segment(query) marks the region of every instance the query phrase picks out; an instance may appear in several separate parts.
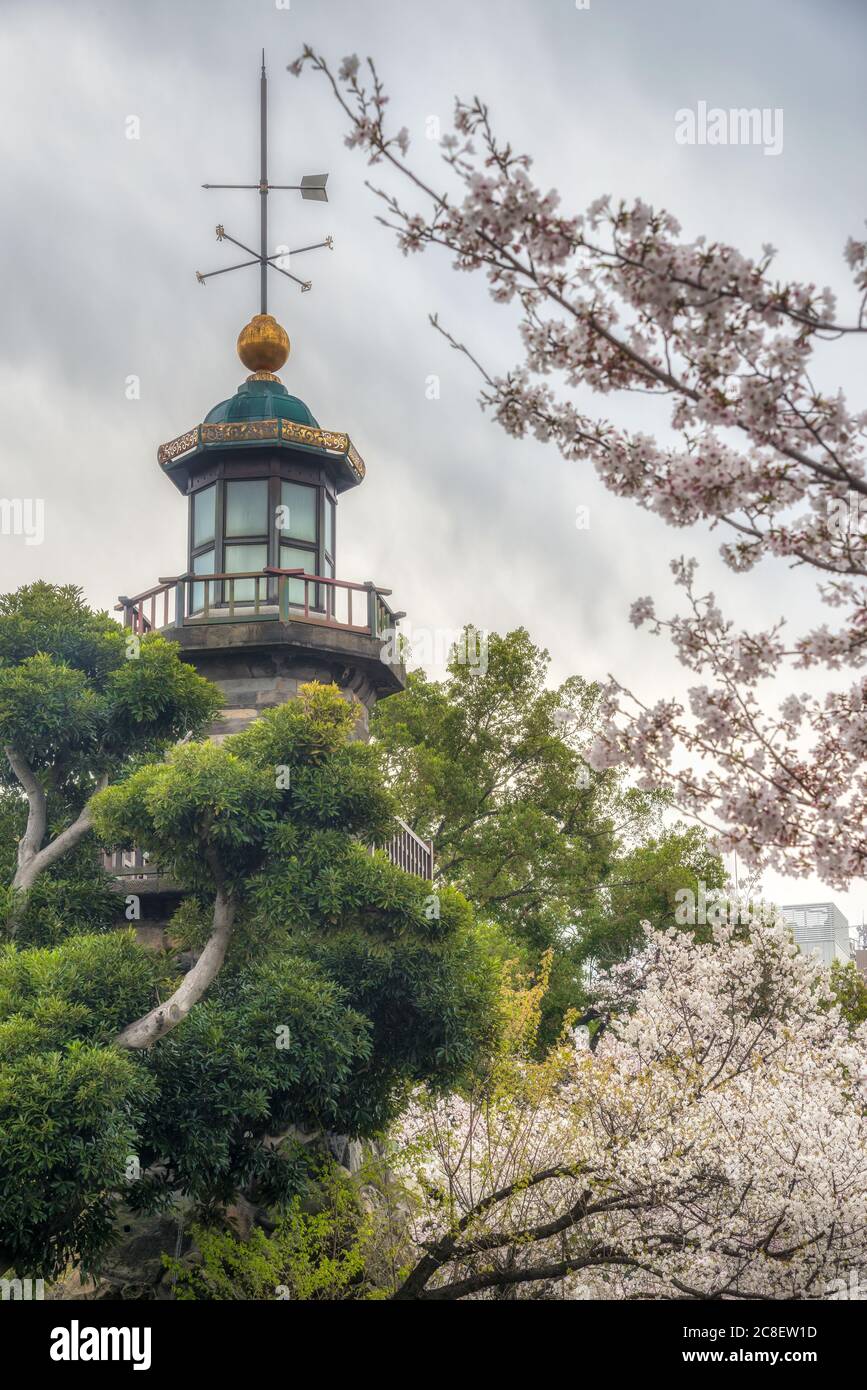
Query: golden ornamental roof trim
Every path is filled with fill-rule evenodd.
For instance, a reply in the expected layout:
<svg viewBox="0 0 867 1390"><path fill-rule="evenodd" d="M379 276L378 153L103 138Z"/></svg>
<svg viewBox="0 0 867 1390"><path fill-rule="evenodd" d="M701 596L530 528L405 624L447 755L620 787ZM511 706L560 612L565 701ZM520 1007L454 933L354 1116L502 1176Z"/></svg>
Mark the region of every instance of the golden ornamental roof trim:
<svg viewBox="0 0 867 1390"><path fill-rule="evenodd" d="M208 445L279 440L339 455L345 459L360 482L366 476L366 465L346 432L331 431L285 419L274 419L204 423L159 446L158 461L164 467L186 454Z"/></svg>

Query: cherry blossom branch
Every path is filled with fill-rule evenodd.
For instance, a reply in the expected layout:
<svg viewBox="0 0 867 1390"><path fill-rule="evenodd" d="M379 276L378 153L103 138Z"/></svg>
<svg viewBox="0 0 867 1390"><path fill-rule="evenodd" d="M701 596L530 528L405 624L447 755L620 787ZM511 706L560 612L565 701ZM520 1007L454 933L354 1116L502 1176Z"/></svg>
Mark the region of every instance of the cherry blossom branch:
<svg viewBox="0 0 867 1390"><path fill-rule="evenodd" d="M388 189L368 184L386 212L378 220L393 233L404 256L434 247L451 255L455 270L483 273L495 304L518 303L523 361L506 375L495 375L433 315L430 322L482 375L481 403L508 434L553 442L568 460L591 462L606 486L678 527L722 523L737 536L720 547L727 565L742 573L769 556L831 577L818 591L828 605L847 610L836 632L826 625L782 644L776 631L741 641L742 648L770 679L789 664L840 669L867 661L867 553L865 440L867 412L852 413L840 392L823 392L810 373L816 343L863 338L867 300L867 240L849 238L843 252L859 295L854 319L839 316L831 290L771 279L775 249L767 244L756 258L702 236L684 243L676 218L637 199L631 205L601 196L580 215L564 215L557 192L541 190L532 180L530 158L497 139L487 106L477 97L455 105L454 131L439 140L445 167L460 189L458 198L435 188L409 164L409 132L386 129L388 98L374 63L349 57L336 72L308 45L289 71L311 68L325 77L349 124L346 143L365 152L371 165L383 164L423 198L423 210L409 209ZM820 702L791 697L774 716L762 714L748 662L728 664L718 614L693 614L654 628L671 636L684 665L699 651L717 684L689 690L690 725L679 702L659 702L651 711L612 682L610 726L598 756L631 762L646 779L667 784L701 824L719 824L723 846L739 849L755 867L763 857L790 872L829 875L827 882L843 886L866 869L860 710L867 691L857 684ZM675 447L579 411L551 388L550 378L603 395L642 391L669 399ZM717 766L700 777L675 770L674 750Z"/></svg>

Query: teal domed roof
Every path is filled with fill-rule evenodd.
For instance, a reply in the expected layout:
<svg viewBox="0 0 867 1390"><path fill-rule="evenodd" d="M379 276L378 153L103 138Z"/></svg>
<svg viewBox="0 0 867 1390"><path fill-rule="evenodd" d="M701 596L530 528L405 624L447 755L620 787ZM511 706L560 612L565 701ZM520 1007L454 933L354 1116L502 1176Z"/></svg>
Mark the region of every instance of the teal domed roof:
<svg viewBox="0 0 867 1390"><path fill-rule="evenodd" d="M241 384L234 395L215 406L205 417L204 424L236 422L264 419L284 419L318 428L318 423L304 402L288 393L285 386L275 378L265 379L250 379Z"/></svg>

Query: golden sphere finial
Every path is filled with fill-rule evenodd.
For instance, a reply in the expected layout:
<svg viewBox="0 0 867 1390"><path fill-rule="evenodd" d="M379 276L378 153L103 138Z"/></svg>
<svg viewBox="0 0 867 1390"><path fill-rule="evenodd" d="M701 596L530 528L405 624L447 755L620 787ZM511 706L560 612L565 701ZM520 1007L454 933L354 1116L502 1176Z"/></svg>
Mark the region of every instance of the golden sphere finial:
<svg viewBox="0 0 867 1390"><path fill-rule="evenodd" d="M284 328L269 314L256 314L242 330L237 341L237 351L242 362L251 372L273 374L286 362L290 351L290 340Z"/></svg>

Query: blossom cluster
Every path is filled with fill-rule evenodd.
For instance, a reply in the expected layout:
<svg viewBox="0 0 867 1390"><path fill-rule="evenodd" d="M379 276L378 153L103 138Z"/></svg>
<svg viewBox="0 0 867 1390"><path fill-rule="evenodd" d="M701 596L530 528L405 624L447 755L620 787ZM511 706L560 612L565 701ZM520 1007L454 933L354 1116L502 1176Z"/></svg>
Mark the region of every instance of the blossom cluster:
<svg viewBox="0 0 867 1390"><path fill-rule="evenodd" d="M686 241L674 216L637 198L631 204L600 196L582 213L566 214L557 192L535 184L531 159L497 138L484 103L457 101L454 131L443 136L440 150L458 195L434 187L408 164L408 132L386 130L387 96L374 64L349 57L335 76L324 58L308 46L291 70L308 66L325 75L350 124L347 143L365 150L371 164L387 165L408 184L418 205L409 207L383 188L374 189L403 254L442 247L458 271L484 274L494 303L518 306L521 359L505 376L486 372L463 344L445 336L483 372L482 403L509 434L551 442L570 460L590 462L609 489L681 528L703 523L729 531L721 552L734 572L744 572L765 558L816 569L822 598L839 618L784 640L783 629L735 634L712 598L693 599L688 616L654 624L654 632L667 632L687 667L708 673L684 701L662 701L649 710L612 682L607 733L595 753L597 763L630 760L652 781L668 783L683 809L695 814L752 863L773 863L787 874L817 873L839 888L867 871L862 762L865 685L859 680L819 701L789 696L768 714L757 697L757 681L817 666L836 671L863 667L867 645L867 531L859 516L867 490L864 449L867 412L850 409L842 393L813 382L816 347L867 333L867 240L849 238L844 253L857 296L850 315L840 315L830 288L776 278L772 245L751 256L702 236ZM636 391L660 398L659 438L579 409L572 396L580 386L606 397ZM633 610L633 622L652 618L645 598ZM709 771L680 772L684 759Z"/></svg>
<svg viewBox="0 0 867 1390"><path fill-rule="evenodd" d="M612 971L607 982L609 1016L597 1047L565 1044L540 1063L525 1055L463 1095L433 1097L419 1091L395 1136L393 1163L406 1186L417 1263L407 1282L415 1297L487 1297L504 1288L570 1298L820 1298L867 1259L867 1171L864 1167L867 1025L850 1033L830 995L828 973L815 958L799 954L782 922L715 926L712 941L698 946L688 932L647 930L643 953Z"/></svg>

